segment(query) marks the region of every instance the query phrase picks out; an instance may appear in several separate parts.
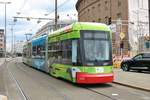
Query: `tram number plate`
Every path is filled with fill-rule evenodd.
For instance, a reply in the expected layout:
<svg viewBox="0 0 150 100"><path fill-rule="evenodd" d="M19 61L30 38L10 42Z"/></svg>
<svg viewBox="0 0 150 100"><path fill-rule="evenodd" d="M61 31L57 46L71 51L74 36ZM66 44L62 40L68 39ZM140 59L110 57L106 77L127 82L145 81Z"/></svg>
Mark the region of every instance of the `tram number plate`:
<svg viewBox="0 0 150 100"><path fill-rule="evenodd" d="M102 67L98 67L100 68L96 68L96 73L103 73L104 72L104 68Z"/></svg>

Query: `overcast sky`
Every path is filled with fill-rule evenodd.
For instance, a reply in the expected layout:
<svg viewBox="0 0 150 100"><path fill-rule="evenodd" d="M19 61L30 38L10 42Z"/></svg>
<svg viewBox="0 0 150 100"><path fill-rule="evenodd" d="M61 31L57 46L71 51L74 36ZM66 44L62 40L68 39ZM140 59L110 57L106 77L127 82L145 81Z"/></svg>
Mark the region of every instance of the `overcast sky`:
<svg viewBox="0 0 150 100"><path fill-rule="evenodd" d="M11 25L9 24L12 24L14 19L12 18L15 16L27 16L34 17L54 18L54 8L55 0L0 0L0 2L5 2L9 1L12 3L7 5L7 49L10 50L11 42L11 33L10 28L11 30ZM49 21L42 21L41 23L37 24L37 20L32 20L28 21L25 19L17 19L17 21L14 26L14 32L16 36L16 40L25 40L25 33L30 33L35 34L36 31L42 26ZM76 5L77 0L58 0L58 13L60 17L60 19L67 19L69 20L73 19L77 19L77 12L75 8L75 3ZM0 28L4 28L4 18L5 13L4 4L0 4ZM20 14L17 14L17 12L20 12ZM69 13L69 17L67 16Z"/></svg>

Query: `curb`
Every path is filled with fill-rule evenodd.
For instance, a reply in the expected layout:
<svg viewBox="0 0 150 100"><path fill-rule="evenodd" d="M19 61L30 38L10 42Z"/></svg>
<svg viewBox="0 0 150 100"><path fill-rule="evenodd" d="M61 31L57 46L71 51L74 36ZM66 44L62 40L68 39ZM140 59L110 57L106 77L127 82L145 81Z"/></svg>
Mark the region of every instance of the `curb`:
<svg viewBox="0 0 150 100"><path fill-rule="evenodd" d="M125 86L136 89L144 91L150 92L150 89L140 88L142 87L133 86L128 84L117 82L113 81L112 83L120 85Z"/></svg>
<svg viewBox="0 0 150 100"><path fill-rule="evenodd" d="M8 100L7 97L8 96L0 95L0 100Z"/></svg>

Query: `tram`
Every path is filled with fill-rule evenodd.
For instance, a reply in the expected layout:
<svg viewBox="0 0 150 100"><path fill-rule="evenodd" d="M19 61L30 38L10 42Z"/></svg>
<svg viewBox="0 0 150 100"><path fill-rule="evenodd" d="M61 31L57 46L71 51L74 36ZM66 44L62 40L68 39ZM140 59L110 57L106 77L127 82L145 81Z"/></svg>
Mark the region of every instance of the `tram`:
<svg viewBox="0 0 150 100"><path fill-rule="evenodd" d="M112 63L112 42L111 44L112 39L112 35L111 31L107 25L98 23L78 22L77 22L68 26L53 32L48 35L44 37L43 43L40 43L43 41L38 42L38 38L39 39L43 38L41 37L34 39L29 43L25 47L24 51L26 51L26 48L31 51L32 55L31 59L32 59L29 65L32 63L32 66L43 71L50 73L50 75L68 80L74 83L84 84L88 84L105 83L112 82L114 77ZM28 64L29 62L25 61L27 62L23 62ZM29 50L28 53L30 53ZM39 59L40 56L40 61Z"/></svg>

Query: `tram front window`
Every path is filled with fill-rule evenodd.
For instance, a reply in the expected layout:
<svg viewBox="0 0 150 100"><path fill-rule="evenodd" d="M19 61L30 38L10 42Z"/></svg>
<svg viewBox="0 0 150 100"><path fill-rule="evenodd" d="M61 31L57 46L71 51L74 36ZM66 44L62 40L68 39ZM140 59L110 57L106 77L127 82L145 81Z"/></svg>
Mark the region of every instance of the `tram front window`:
<svg viewBox="0 0 150 100"><path fill-rule="evenodd" d="M83 46L84 60L84 64L89 65L108 65L110 64L106 62L109 62L111 61L111 49L110 45L111 47L110 37L108 32L96 31L82 31L83 42Z"/></svg>
<svg viewBox="0 0 150 100"><path fill-rule="evenodd" d="M85 56L85 60L90 61L102 61L109 60L109 41L97 40L84 40L84 46Z"/></svg>

